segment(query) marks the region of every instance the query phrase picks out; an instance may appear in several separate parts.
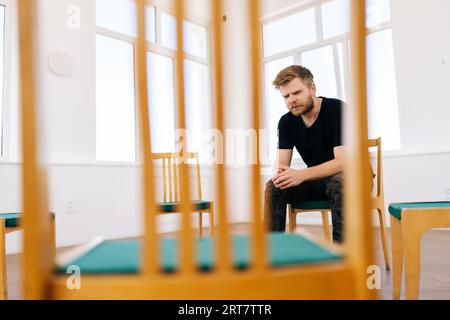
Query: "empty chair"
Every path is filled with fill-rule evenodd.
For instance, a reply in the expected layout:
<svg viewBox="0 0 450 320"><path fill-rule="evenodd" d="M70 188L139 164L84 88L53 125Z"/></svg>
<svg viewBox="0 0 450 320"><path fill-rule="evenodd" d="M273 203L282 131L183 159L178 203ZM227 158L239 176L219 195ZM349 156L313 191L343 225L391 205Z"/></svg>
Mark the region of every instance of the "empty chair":
<svg viewBox="0 0 450 320"><path fill-rule="evenodd" d="M403 270L403 260L405 267L405 277L406 299L419 299L420 273L420 261L421 247L420 243L423 235L432 228L450 228L450 202L412 202L410 203L394 203L389 205L391 226L393 269L393 299L400 299Z"/></svg>
<svg viewBox="0 0 450 320"><path fill-rule="evenodd" d="M359 212L370 210L369 186L362 174L366 168L360 164L368 161L366 139L350 141L350 145L355 151L355 157L348 162L354 169L349 178L352 198L345 214L350 227L345 251L339 252L296 234L264 234L260 196L260 165L252 165L251 194L253 216L251 232L241 236L230 237L227 222L227 205L231 200L226 197L226 181L223 165L217 165L217 232L214 238L205 237L194 239L191 222L192 203L190 197L188 165L180 163L180 210L182 214L182 229L179 237L162 239L157 236L155 219L158 211L152 182L154 169L151 157L146 88L146 81L145 0L137 0L138 20L137 62L140 127L144 176L143 189L144 235L141 239L125 240L95 241L79 248L73 253L58 261L60 266L55 272L47 238L43 237L47 224L45 219L46 195L41 192L37 197L28 190L41 190L48 186L38 173L38 146L35 138L38 132L35 126L23 126L23 150L28 150L24 168L28 174L24 176L24 195L25 219L24 248L25 254L24 267L25 297L33 299L45 298L64 299L274 299L363 299L376 297L366 286L366 268L373 263L371 219ZM23 108L31 112L21 113L24 120L36 125L33 85L34 48L32 44L31 32L36 13L33 0L26 3L19 2L21 41L27 50L21 50ZM249 86L252 93L253 128L259 128L261 98L259 92L261 57L259 50L259 1L249 1L249 17L251 28L252 80ZM353 1L354 36L353 47L356 71L364 62L365 20L364 1ZM217 33L214 51L218 92L222 91L221 64L222 59L221 42L222 8L220 0L213 2L214 29ZM184 59L182 33L183 1L176 1L178 49L176 61L181 66ZM367 123L362 112L354 108L348 120L356 123L352 137L364 136ZM78 266L82 273L82 284L76 291L68 287L65 267ZM217 124L219 131L224 129L224 119L221 95L217 94ZM365 89L365 74L354 73L355 93ZM177 73L177 88L183 96L183 72L181 67ZM183 100L179 105L180 127L184 128ZM365 107L364 95L356 95L356 104Z"/></svg>
<svg viewBox="0 0 450 320"><path fill-rule="evenodd" d="M174 153L153 153L151 157L155 160L161 160L162 164L163 196L163 203L158 203L159 213L162 214L166 214L180 212L180 206L179 187L180 183L179 162L180 157ZM202 213L206 211L209 215L210 233L212 237L214 234L214 221L213 202L202 199L202 192L201 183L200 168L198 152L187 152L183 161L188 161L192 158L195 162L195 166L197 190L198 199L192 201L192 212L198 212L198 222L199 234L201 237L203 233L202 220Z"/></svg>
<svg viewBox="0 0 450 320"><path fill-rule="evenodd" d="M6 235L23 229L20 223L21 217L22 219L22 214L18 213L0 213L0 300L6 300L8 297L7 275L6 260ZM53 246L55 247L55 225L54 221L55 217L53 213L51 213L51 229Z"/></svg>

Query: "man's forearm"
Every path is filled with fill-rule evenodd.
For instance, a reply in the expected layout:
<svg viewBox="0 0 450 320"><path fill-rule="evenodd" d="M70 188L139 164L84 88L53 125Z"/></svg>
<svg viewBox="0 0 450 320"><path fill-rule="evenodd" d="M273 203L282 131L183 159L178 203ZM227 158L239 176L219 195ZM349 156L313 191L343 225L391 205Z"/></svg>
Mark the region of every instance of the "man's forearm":
<svg viewBox="0 0 450 320"><path fill-rule="evenodd" d="M299 169L305 171L305 174L306 180L315 180L331 176L338 173L342 172L344 168L344 164L342 160L338 159L333 159L322 164L304 169Z"/></svg>

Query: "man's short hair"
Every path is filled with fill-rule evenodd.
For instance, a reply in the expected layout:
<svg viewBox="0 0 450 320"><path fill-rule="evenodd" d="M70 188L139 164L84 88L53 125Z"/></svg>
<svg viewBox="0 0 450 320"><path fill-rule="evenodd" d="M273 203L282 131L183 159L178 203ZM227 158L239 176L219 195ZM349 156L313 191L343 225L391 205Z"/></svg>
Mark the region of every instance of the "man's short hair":
<svg viewBox="0 0 450 320"><path fill-rule="evenodd" d="M310 70L300 65L292 65L287 67L280 71L273 82L273 84L277 89L282 86L287 84L295 78L300 78L304 83L306 85L310 88L314 82L313 75Z"/></svg>

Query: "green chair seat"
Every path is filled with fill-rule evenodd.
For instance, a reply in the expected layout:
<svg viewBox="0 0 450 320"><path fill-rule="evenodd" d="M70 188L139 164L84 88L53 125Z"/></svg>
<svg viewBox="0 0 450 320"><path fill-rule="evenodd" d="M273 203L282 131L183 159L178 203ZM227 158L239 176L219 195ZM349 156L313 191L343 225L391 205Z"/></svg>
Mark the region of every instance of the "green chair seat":
<svg viewBox="0 0 450 320"><path fill-rule="evenodd" d="M5 221L5 226L8 228L15 228L20 226L20 221L22 214L20 213L0 213L0 219L4 219ZM55 215L52 211L50 214L51 214L52 219L55 219Z"/></svg>
<svg viewBox="0 0 450 320"><path fill-rule="evenodd" d="M137 273L140 268L140 256L141 242L137 240L110 240L102 242L84 255L69 263L56 269L58 273L65 274L68 267L72 265L77 265L83 274L130 274ZM341 260L342 256L332 252L297 234L287 233L270 233L268 237L268 248L271 265L278 267L283 266L333 262ZM177 255L178 251L179 241L173 238L164 238L159 241L160 255L160 262L162 270L166 272L174 272L179 264ZM208 271L214 267L214 239L208 237L196 238L197 265L200 270ZM236 268L243 269L250 265L250 244L249 237L245 235L237 235L232 237L233 263Z"/></svg>
<svg viewBox="0 0 450 320"><path fill-rule="evenodd" d="M181 211L181 202L177 201L178 202L163 202L158 204L160 212L168 213L179 212ZM209 209L211 205L211 201L197 200L193 200L192 202L193 206L193 210L202 210Z"/></svg>
<svg viewBox="0 0 450 320"><path fill-rule="evenodd" d="M394 203L389 205L388 209L391 215L392 215L399 220L401 220L402 216L402 211L405 209L422 209L443 208L450 208L450 202L446 201L447 202L441 201L443 202L421 202L399 203Z"/></svg>
<svg viewBox="0 0 450 320"><path fill-rule="evenodd" d="M14 228L19 226L21 214L19 213L0 213L0 219L4 219L5 221L5 226L8 228Z"/></svg>
<svg viewBox="0 0 450 320"><path fill-rule="evenodd" d="M290 208L295 209L311 210L318 209L316 210L323 209L330 209L331 207L330 202L328 201L302 201L304 202L300 202L292 203Z"/></svg>

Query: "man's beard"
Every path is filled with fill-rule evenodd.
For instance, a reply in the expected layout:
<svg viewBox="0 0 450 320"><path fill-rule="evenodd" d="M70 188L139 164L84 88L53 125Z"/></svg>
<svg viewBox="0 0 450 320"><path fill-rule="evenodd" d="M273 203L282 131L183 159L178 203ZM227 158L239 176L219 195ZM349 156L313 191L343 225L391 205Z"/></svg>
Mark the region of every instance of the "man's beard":
<svg viewBox="0 0 450 320"><path fill-rule="evenodd" d="M305 115L312 111L314 107L314 101L312 98L310 104L307 105L304 111L301 115Z"/></svg>
<svg viewBox="0 0 450 320"><path fill-rule="evenodd" d="M299 113L298 113L293 110L291 110L291 113L295 116L302 116L307 114L313 110L314 106L314 101L315 100L311 99L311 102L305 106L304 110L303 110ZM292 109L294 109L293 107Z"/></svg>

